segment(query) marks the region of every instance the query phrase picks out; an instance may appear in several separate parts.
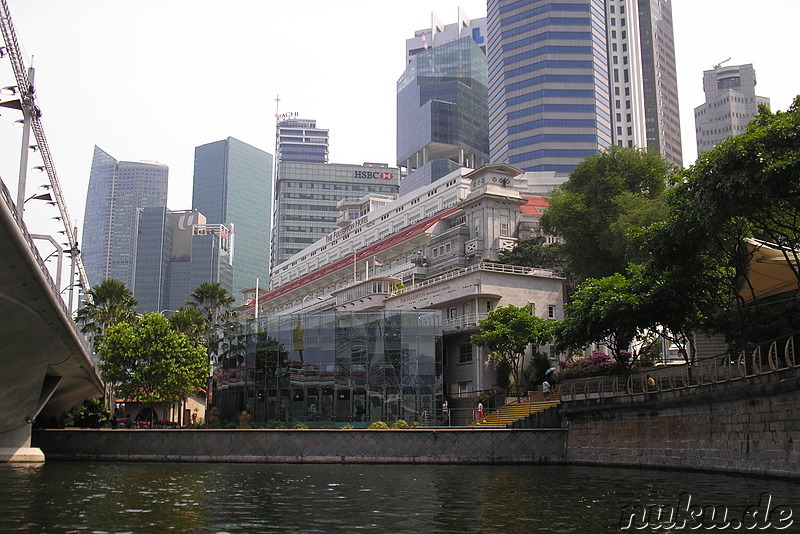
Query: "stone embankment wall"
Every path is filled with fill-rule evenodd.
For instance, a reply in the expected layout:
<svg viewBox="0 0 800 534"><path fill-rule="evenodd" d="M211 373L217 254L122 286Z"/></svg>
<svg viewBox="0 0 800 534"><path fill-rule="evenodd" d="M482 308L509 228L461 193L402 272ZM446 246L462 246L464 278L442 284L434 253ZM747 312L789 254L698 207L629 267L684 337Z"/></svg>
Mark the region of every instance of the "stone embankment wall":
<svg viewBox="0 0 800 534"><path fill-rule="evenodd" d="M782 373L749 378L744 380L673 391L653 393L612 399L565 402L562 413L568 429L567 463L683 468L783 476L800 477L800 379L794 369Z"/></svg>
<svg viewBox="0 0 800 534"><path fill-rule="evenodd" d="M516 430L471 429L343 430L312 429L296 430L89 430L68 429L34 431L33 445L42 449L47 460L180 461L295 463L476 463L490 464L563 462L565 457L565 431L558 429Z"/></svg>

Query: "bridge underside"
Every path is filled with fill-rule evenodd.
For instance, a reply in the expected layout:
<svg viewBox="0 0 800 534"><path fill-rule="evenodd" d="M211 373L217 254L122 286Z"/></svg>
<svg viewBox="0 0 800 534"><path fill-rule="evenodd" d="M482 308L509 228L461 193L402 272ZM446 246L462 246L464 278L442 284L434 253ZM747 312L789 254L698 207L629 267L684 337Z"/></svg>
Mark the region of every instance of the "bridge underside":
<svg viewBox="0 0 800 534"><path fill-rule="evenodd" d="M45 421L59 417L73 406L88 398L102 397L103 385L62 301L53 289L25 235L16 222L14 211L9 199L0 202L0 461L40 461L44 459L40 451L30 448L31 428L35 419Z"/></svg>

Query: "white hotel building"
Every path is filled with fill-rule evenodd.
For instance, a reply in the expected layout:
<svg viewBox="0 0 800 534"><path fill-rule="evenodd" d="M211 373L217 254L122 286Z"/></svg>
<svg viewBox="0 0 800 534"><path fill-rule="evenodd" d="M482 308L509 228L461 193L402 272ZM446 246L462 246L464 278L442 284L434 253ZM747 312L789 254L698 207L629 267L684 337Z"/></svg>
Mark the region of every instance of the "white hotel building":
<svg viewBox="0 0 800 534"><path fill-rule="evenodd" d="M491 164L476 170L459 169L441 179L396 200L374 195L341 201L340 228L272 269L271 287L260 291L257 311L254 304L255 288L245 291L244 317L260 317L329 311L434 310L440 311L443 337L443 380L445 398L465 398L496 385L493 368L486 365L481 349L471 344L468 337L477 330L477 323L498 306L532 304L537 316L556 319L563 317L563 280L542 269L495 264L501 251L513 246L517 239L539 234L538 219L547 203L542 195L553 186L553 173L525 173L507 164Z"/></svg>

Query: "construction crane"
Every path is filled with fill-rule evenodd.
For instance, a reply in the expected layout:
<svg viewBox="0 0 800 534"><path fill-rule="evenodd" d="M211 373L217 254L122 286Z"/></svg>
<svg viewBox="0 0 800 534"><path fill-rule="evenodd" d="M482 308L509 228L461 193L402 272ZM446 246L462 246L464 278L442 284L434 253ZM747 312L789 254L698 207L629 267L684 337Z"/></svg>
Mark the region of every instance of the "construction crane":
<svg viewBox="0 0 800 534"><path fill-rule="evenodd" d="M731 57L728 58L713 66L713 70L714 68L715 70L719 68L725 63L731 60Z"/></svg>
<svg viewBox="0 0 800 534"><path fill-rule="evenodd" d="M48 176L52 195L60 211L60 218L64 226L64 232L67 238L68 252L72 255L73 265L77 272L79 280L87 299L91 300L91 296L85 293L90 287L80 255L76 234L69 216L58 178L41 121L41 111L35 102L35 89L32 78L32 71L25 68L20 49L6 0L0 0L0 28L5 46L5 52L11 63L15 77L24 120L29 123L35 137L39 153ZM17 210L21 212L24 206L18 205ZM24 190L24 180L20 182ZM22 168L21 173L26 171ZM20 194L24 196L24 191Z"/></svg>

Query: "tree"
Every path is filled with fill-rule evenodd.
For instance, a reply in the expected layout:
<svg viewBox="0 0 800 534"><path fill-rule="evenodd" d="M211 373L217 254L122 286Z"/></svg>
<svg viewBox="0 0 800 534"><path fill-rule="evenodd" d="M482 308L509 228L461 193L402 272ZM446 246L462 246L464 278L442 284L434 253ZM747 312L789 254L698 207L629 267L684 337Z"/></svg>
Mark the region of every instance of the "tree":
<svg viewBox="0 0 800 534"><path fill-rule="evenodd" d="M176 331L165 317L157 313L145 313L135 324L119 323L109 328L98 348L101 375L104 381L111 384L123 398L148 404L160 403L169 404L185 400L206 384L210 371L208 359L203 346L192 342L187 336Z"/></svg>
<svg viewBox="0 0 800 534"><path fill-rule="evenodd" d="M541 268L551 270L560 276L570 277L567 261L563 251L564 245L559 243L546 244L546 236L537 236L517 241L514 247L500 252L498 263L512 265Z"/></svg>
<svg viewBox="0 0 800 534"><path fill-rule="evenodd" d="M769 242L781 249L800 284L800 168L800 96L797 96L786 112L772 112L763 106L744 134L731 138L719 144L711 151L700 156L689 172L683 188L693 201L692 209L699 221L712 227L736 218L742 218L752 226L754 236Z"/></svg>
<svg viewBox="0 0 800 534"><path fill-rule="evenodd" d="M236 332L238 313L229 307L236 301L219 283L203 282L191 294L192 300L186 301L186 304L203 311L205 316L207 325L206 336L208 356L216 361L219 361L220 343L225 336L233 336Z"/></svg>
<svg viewBox="0 0 800 534"><path fill-rule="evenodd" d="M185 306L180 308L167 318L169 322L175 330L188 336L191 341L196 344L205 343L205 335L209 328L206 317L199 308L190 306Z"/></svg>
<svg viewBox="0 0 800 534"><path fill-rule="evenodd" d="M186 301L187 305L199 308L205 312L207 323L212 328L216 326L222 315L234 310L229 310L230 306L235 302L235 298L230 295L227 290L218 283L204 282L197 287L190 295L192 300Z"/></svg>
<svg viewBox="0 0 800 534"><path fill-rule="evenodd" d="M565 308L565 317L555 328L556 349L560 351L571 349L582 349L593 343L602 343L610 349L621 371L629 371L635 359L630 352L633 342L643 336L646 320L641 317L644 293L639 283L638 273L639 269L632 265L632 272L629 276L619 273L600 279L587 279L578 288Z"/></svg>
<svg viewBox="0 0 800 534"><path fill-rule="evenodd" d="M670 165L657 153L641 149L613 147L585 159L570 175L569 180L556 189L549 200L550 207L540 218L544 232L559 236L564 240L563 251L569 262L570 269L580 281L587 278L600 278L624 271L628 263L639 259L638 251L628 246L627 233L632 229L651 224L664 214L662 198L671 169Z"/></svg>
<svg viewBox="0 0 800 534"><path fill-rule="evenodd" d="M520 308L513 305L499 307L488 313L486 318L479 322L479 332L471 336L472 343L490 350L489 360L497 367L507 366L511 368L515 384L517 397L520 398L520 389L522 382L521 372L524 367L524 359L528 346L532 344L537 346L548 343L551 339L552 321L534 316L530 305Z"/></svg>
<svg viewBox="0 0 800 534"><path fill-rule="evenodd" d="M86 292L91 297L91 301L86 299L76 313L76 322L82 325L82 332L92 334L95 340L101 339L104 332L108 327L121 322L130 322L135 321L136 315L135 309L137 302L132 293L122 282L112 279L107 279L94 286Z"/></svg>

